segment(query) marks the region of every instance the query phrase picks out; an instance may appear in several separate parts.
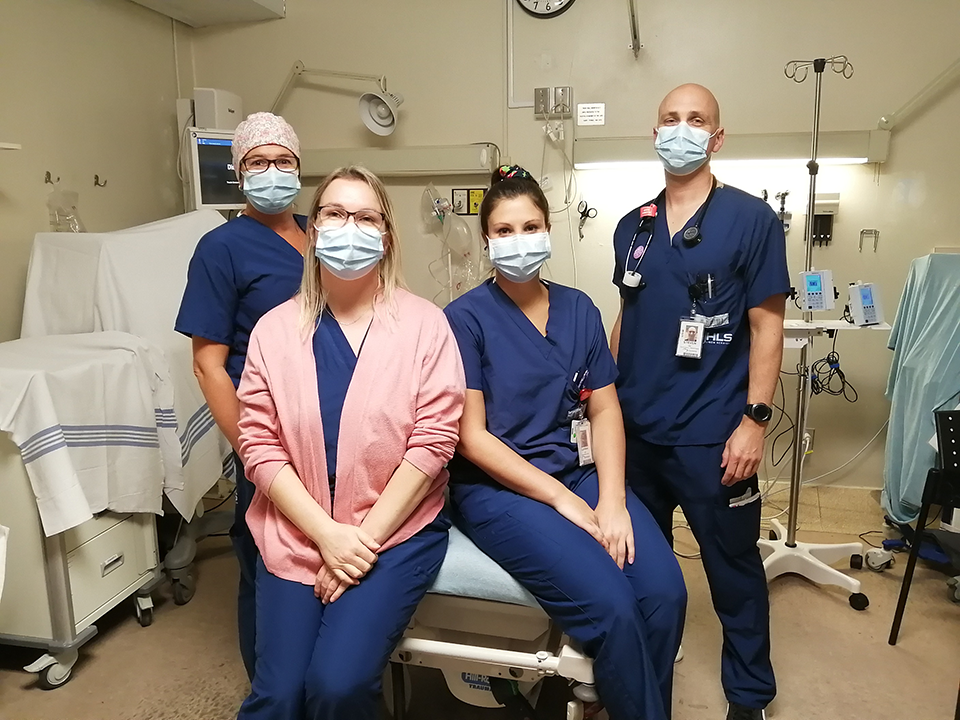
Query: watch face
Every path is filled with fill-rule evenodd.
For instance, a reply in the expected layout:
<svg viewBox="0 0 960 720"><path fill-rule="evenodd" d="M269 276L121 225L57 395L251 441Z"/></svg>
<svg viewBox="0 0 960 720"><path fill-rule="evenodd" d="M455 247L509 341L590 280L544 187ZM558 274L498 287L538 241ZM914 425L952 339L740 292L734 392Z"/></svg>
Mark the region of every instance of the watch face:
<svg viewBox="0 0 960 720"><path fill-rule="evenodd" d="M762 404L756 404L751 406L750 410L751 410L750 414L751 418L758 422L766 422L770 420L772 416L772 410L769 406Z"/></svg>
<svg viewBox="0 0 960 720"><path fill-rule="evenodd" d="M521 7L529 13L537 17L544 18L554 17L562 13L572 5L575 0L517 0Z"/></svg>

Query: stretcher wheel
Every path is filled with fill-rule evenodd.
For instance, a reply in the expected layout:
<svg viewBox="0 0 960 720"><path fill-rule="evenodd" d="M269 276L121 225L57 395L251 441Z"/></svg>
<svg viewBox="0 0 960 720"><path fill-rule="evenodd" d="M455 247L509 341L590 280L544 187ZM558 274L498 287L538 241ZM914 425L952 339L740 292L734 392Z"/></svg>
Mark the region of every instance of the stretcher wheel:
<svg viewBox="0 0 960 720"><path fill-rule="evenodd" d="M196 581L193 575L187 575L182 578L173 580L173 593L175 605L185 605L193 598L196 588Z"/></svg>
<svg viewBox="0 0 960 720"><path fill-rule="evenodd" d="M852 608L858 611L865 611L869 605L869 601L866 595L862 593L855 593L850 595L849 601Z"/></svg>
<svg viewBox="0 0 960 720"><path fill-rule="evenodd" d="M148 608L146 609L138 609L137 614L140 626L146 628L153 624L153 608Z"/></svg>
<svg viewBox="0 0 960 720"><path fill-rule="evenodd" d="M850 567L857 570L862 569L863 565L863 556L860 554L854 554L850 556Z"/></svg>
<svg viewBox="0 0 960 720"><path fill-rule="evenodd" d="M60 687L67 683L72 675L72 668L59 663L55 663L42 669L38 675L38 686L44 690L52 690Z"/></svg>

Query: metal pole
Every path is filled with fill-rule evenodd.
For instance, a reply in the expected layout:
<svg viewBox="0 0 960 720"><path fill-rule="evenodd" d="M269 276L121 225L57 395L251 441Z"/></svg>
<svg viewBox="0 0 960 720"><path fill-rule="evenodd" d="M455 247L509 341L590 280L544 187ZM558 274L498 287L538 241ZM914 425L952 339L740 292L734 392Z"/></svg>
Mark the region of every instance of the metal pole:
<svg viewBox="0 0 960 720"><path fill-rule="evenodd" d="M786 545L795 548L800 493L802 488L802 471L806 448L805 443L805 432L808 414L810 397L809 354L813 341L812 334L801 350L798 369L797 410L793 447ZM807 165L810 179L805 234L805 271L812 270L813 233L815 206L816 179L818 171L818 143L822 76L826 63L826 59L817 59L813 62L815 75L815 95L811 158ZM812 322L813 316L812 312L806 311L803 316L805 322Z"/></svg>

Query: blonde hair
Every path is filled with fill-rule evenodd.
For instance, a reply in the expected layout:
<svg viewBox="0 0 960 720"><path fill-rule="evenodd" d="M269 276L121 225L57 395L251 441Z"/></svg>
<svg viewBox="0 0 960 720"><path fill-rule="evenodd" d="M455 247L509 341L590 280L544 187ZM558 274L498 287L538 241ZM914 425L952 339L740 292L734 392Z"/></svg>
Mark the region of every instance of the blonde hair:
<svg viewBox="0 0 960 720"><path fill-rule="evenodd" d="M407 288L402 277L400 247L393 205L381 180L369 170L360 166L339 167L325 178L317 189L312 201L307 227L307 241L304 253L304 269L298 297L300 308L301 326L304 332L312 332L327 303L327 292L322 285L318 259L315 252L317 237L316 223L318 218L321 198L329 186L336 180L343 179L362 182L372 189L377 198L385 218L384 237L384 257L379 261L380 294L388 303L397 288Z"/></svg>

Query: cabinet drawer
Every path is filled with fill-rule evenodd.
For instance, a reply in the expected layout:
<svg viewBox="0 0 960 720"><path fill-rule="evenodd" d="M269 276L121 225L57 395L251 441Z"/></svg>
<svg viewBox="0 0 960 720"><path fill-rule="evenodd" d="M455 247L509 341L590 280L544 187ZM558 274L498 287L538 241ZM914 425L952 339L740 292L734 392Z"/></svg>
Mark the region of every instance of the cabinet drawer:
<svg viewBox="0 0 960 720"><path fill-rule="evenodd" d="M141 574L144 539L142 529L134 518L127 518L70 552L67 557L75 621L79 624L89 615L133 583Z"/></svg>
<svg viewBox="0 0 960 720"><path fill-rule="evenodd" d="M105 512L80 525L65 531L64 536L66 553L70 553L88 541L130 517L130 514L120 514Z"/></svg>

